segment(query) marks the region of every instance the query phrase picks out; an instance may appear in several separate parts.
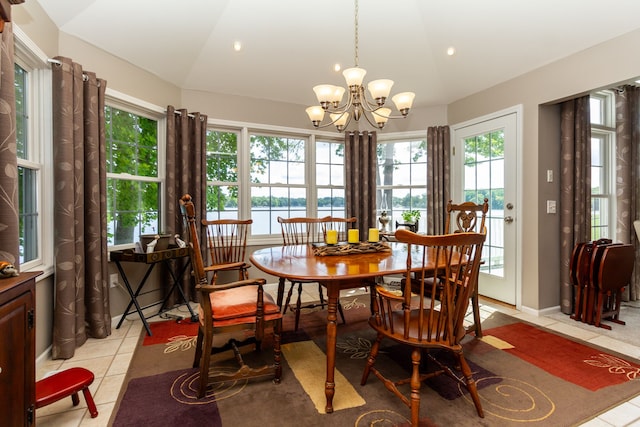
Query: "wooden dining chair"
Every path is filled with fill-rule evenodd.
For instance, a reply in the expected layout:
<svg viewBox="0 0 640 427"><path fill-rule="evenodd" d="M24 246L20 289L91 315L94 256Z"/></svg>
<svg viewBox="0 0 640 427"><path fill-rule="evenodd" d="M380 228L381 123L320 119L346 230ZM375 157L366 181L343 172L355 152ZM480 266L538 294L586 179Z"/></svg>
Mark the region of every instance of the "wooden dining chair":
<svg viewBox="0 0 640 427"><path fill-rule="evenodd" d="M195 217L195 209L190 195L186 194L180 200L180 208L189 231L190 258L197 291L200 297L199 326L193 368L199 367L199 385L197 394L199 398L204 397L208 385L229 381L258 377L273 376L274 383L279 383L282 371L281 364L280 336L282 325L282 315L278 306L268 293L264 292L265 279L248 279L222 284L214 282L208 283L201 251ZM253 368L244 363L239 347L244 345L253 344L256 350L260 351L266 328L272 327L274 336L274 364ZM211 360L212 354L232 349L239 367L236 371L218 370Z"/></svg>
<svg viewBox="0 0 640 427"><path fill-rule="evenodd" d="M280 224L284 246L299 245L304 245L316 243L323 243L325 239L325 226L332 217L327 216L322 218L316 218L298 217L286 218L278 217L277 220ZM292 281L288 291L284 305L282 305L282 301L285 287L285 279L280 277L278 291L278 304L281 308L284 315L289 307L294 288L297 288L298 294L296 306L291 310L295 312L295 330L298 330L301 310L306 308L325 307L324 293L321 284L313 281ZM302 285L313 283L317 283L319 302L302 305ZM338 309L344 324L345 321L342 305L338 302Z"/></svg>
<svg viewBox="0 0 640 427"><path fill-rule="evenodd" d="M406 230L397 230L395 236L397 240L408 245L407 269L404 278L416 277L421 288L416 296L411 293L412 280L405 280L403 293L391 291L380 285L375 287L374 313L368 321L378 336L372 346L360 383L365 386L370 372L380 379L388 390L398 397L411 409L411 426L419 426L421 382L436 375L446 374L468 390L479 416L484 417L480 399L471 370L464 356L461 340L466 334L464 320L470 299L476 285L485 235L480 233L460 233L441 235L422 235ZM390 379L383 374L384 366L375 366L382 339L389 339L411 348L412 373L410 378L400 380ZM435 363L440 369L421 372L423 355L427 358L426 362ZM452 367L439 358L444 352L454 355L456 363ZM412 254L417 252L422 259L421 265L412 265ZM410 397L403 387L409 384ZM438 298L425 298L426 294L434 295Z"/></svg>
<svg viewBox="0 0 640 427"><path fill-rule="evenodd" d="M483 203L479 204L469 201L458 204L454 204L450 199L447 205L447 214L444 234L454 233L473 232L487 234L486 218L489 208L488 199L485 197ZM474 331L476 337L481 338L482 334L481 319L479 305L478 285L474 285L474 291L471 296L471 301L474 323L467 328L468 332ZM421 285L417 283L413 285L414 291Z"/></svg>
<svg viewBox="0 0 640 427"><path fill-rule="evenodd" d="M224 271L230 271L237 270L238 274L238 280L244 280L249 278L248 269L252 266L245 261L247 238L250 226L254 221L250 219L246 220L225 219L215 220L208 220L204 219L200 221L206 228L207 241L206 242L210 258L210 262L205 268L206 273L212 272L211 283L217 281L217 274Z"/></svg>
<svg viewBox="0 0 640 427"><path fill-rule="evenodd" d="M451 200L447 204L447 220L445 228L445 234L449 233L472 232L487 234L486 218L489 208L488 198L485 198L482 204L477 204L469 201L458 204L453 204ZM474 331L476 337L480 338L483 336L482 332L480 311L479 304L479 298L478 283L475 284L471 299L474 323L467 328L467 331Z"/></svg>

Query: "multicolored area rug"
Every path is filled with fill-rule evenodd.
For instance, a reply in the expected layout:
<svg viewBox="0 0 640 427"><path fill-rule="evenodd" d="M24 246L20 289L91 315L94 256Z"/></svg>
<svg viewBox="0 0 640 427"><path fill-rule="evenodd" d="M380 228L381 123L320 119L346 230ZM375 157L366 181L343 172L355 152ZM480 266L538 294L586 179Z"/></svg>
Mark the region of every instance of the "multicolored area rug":
<svg viewBox="0 0 640 427"><path fill-rule="evenodd" d="M320 309L302 314L300 330L293 332L293 314L285 316L283 339L283 381L277 385L268 380L241 381L217 386L202 399L194 397L198 381L197 371L192 368L195 338L174 325L162 326L176 334L151 345L143 332L111 422L115 426L164 425L229 427L244 426L363 426L378 425L397 426L408 425L409 409L372 375L365 386L360 385L363 366L374 336L366 321L369 315L369 295L361 295L342 302L347 324L338 324L338 347L336 361L336 390L333 414L324 414L324 393L326 312ZM470 335L464 340L465 353L474 373L486 418L479 418L467 393L447 377L441 376L426 383L421 391L421 426L564 426L577 425L640 393L640 385L632 373L640 362L566 338L499 313L495 313L483 323L486 338L479 340ZM408 350L383 340L383 347L377 363L378 367L395 378L406 378L411 366ZM593 376L591 369L604 360L624 366L627 374L605 375L594 382L580 383L579 376ZM260 352L249 352L245 357L255 362L271 362L273 354L269 347ZM580 361L567 375L556 368L568 365L570 360ZM590 351L598 356L592 359Z"/></svg>

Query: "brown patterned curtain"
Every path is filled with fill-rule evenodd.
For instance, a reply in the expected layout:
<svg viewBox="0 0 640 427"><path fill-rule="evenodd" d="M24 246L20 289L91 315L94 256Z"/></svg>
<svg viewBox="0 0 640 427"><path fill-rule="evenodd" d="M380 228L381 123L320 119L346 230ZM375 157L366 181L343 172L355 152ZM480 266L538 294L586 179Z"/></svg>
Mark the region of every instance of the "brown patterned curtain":
<svg viewBox="0 0 640 427"><path fill-rule="evenodd" d="M19 184L18 179L17 156L15 100L14 81L14 42L11 22L7 22L1 35L0 56L0 163L0 212L0 261L7 261L12 263L19 269L19 247L18 190Z"/></svg>
<svg viewBox="0 0 640 427"><path fill-rule="evenodd" d="M561 303L561 311L566 314L570 314L572 310L573 291L570 279L569 265L573 249L576 243L590 240L591 214L590 198L591 194L591 152L590 97L587 95L580 98L567 101L561 104L561 148L560 181L561 190L560 199L561 287L560 291Z"/></svg>
<svg viewBox="0 0 640 427"><path fill-rule="evenodd" d="M177 110L172 106L167 106L166 176L167 230L170 235L179 234L187 241L180 212L178 208L179 199L188 192L192 197L197 211L196 216L198 220L206 218L206 144L207 116L199 113L188 113L186 109ZM195 294L191 288L191 281L188 277L184 279L183 290L187 299L195 299ZM206 231L203 226L200 241L206 242ZM173 304L178 294L170 297L168 302L169 306Z"/></svg>
<svg viewBox="0 0 640 427"><path fill-rule="evenodd" d="M428 127L427 135L427 234L440 234L444 233L446 222L446 207L450 197L450 130L449 126Z"/></svg>
<svg viewBox="0 0 640 427"><path fill-rule="evenodd" d="M52 357L68 359L73 356L76 348L84 343L88 337L104 338L111 334L111 323L107 274L105 129L104 108L106 81L97 78L94 73L83 71L82 66L66 58L58 57L59 64L53 64L53 106L54 206L55 301Z"/></svg>
<svg viewBox="0 0 640 427"><path fill-rule="evenodd" d="M366 239L369 227L378 227L376 215L376 202L375 198L376 192L377 161L376 157L377 139L376 132L364 131L360 133L356 132L345 133L345 160L346 164L345 171L346 176L345 189L347 217L356 216L361 240Z"/></svg>
<svg viewBox="0 0 640 427"><path fill-rule="evenodd" d="M640 245L636 236L632 221L640 219L640 179L638 172L640 146L640 88L628 86L616 90L616 177L617 229L615 241L634 244L636 248L636 266L640 265ZM627 287L622 298L634 301L640 299L640 268L635 267L633 274L631 286Z"/></svg>

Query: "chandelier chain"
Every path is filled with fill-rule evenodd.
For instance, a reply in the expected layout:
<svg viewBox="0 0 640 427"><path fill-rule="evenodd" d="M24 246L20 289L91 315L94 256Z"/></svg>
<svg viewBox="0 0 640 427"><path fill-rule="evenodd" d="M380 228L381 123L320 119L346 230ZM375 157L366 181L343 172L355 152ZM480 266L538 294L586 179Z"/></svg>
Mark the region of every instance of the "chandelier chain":
<svg viewBox="0 0 640 427"><path fill-rule="evenodd" d="M359 66L358 48L359 40L359 28L358 17L359 13L358 0L354 0L355 6L355 14L354 12L355 20L355 26L354 24L355 32L354 44L355 46L355 67Z"/></svg>

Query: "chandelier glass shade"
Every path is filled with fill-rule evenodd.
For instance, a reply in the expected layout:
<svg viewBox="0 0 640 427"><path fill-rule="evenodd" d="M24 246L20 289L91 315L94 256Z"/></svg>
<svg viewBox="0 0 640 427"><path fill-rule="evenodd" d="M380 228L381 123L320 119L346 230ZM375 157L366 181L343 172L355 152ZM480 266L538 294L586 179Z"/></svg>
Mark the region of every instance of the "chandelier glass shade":
<svg viewBox="0 0 640 427"><path fill-rule="evenodd" d="M347 88L328 84L317 85L312 88L320 105L308 107L306 112L315 128L335 125L338 131L342 132L348 125L352 119L358 122L363 116L369 124L380 129L384 128L388 119L403 118L407 116L411 108L415 96L414 92L405 92L394 95L392 100L401 115L392 115L391 109L384 106L394 84L393 80L381 79L369 82L367 86L368 96L363 82L366 74L366 70L358 66L358 0L355 0L355 67L344 70L343 74L348 90L347 100L343 104L343 99ZM325 122L326 113L328 113L330 120Z"/></svg>

